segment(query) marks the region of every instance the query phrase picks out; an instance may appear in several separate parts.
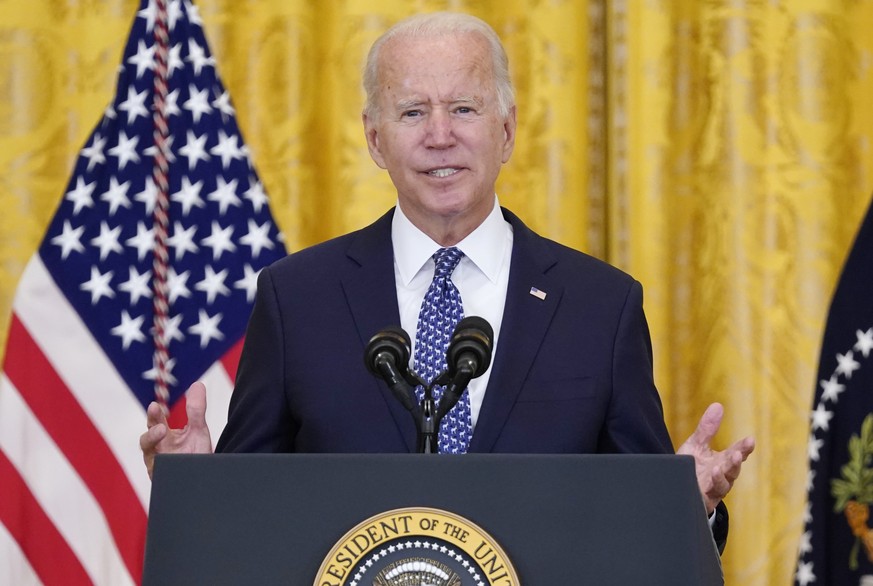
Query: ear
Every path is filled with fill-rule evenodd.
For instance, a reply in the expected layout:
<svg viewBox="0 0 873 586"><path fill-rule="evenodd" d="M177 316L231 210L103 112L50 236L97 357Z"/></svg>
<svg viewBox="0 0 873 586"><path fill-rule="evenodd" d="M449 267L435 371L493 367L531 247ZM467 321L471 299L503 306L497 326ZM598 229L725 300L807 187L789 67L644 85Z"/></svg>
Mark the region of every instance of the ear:
<svg viewBox="0 0 873 586"><path fill-rule="evenodd" d="M514 148L516 132L516 126L517 122L516 117L516 106L513 105L503 122L504 132L504 138L502 162L505 164L509 160Z"/></svg>
<svg viewBox="0 0 873 586"><path fill-rule="evenodd" d="M368 149L372 159L381 169L386 169L385 160L380 149L380 141L379 130L377 124L378 115L369 115L363 112L362 117Z"/></svg>

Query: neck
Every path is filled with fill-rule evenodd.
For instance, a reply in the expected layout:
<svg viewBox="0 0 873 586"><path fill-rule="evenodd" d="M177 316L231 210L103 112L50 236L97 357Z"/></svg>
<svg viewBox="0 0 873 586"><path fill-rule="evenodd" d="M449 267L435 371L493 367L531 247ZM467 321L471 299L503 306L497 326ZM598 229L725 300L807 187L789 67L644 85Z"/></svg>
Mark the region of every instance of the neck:
<svg viewBox="0 0 873 586"><path fill-rule="evenodd" d="M450 216L437 216L419 215L404 207L403 212L413 225L442 247L452 247L459 243L483 223L491 212L492 207L473 213L468 212Z"/></svg>

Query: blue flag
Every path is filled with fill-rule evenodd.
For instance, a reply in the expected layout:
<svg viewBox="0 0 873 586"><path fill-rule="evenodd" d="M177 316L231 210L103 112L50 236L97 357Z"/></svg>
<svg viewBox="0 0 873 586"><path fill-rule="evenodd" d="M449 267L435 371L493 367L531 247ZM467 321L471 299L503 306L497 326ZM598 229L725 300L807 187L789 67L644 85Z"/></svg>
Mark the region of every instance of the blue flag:
<svg viewBox="0 0 873 586"><path fill-rule="evenodd" d="M873 205L870 206L845 265L831 304L822 345L808 446L810 469L807 482L808 500L794 583L800 586L853 586L873 584L873 523L870 518L870 508L873 503L873 220Z"/></svg>

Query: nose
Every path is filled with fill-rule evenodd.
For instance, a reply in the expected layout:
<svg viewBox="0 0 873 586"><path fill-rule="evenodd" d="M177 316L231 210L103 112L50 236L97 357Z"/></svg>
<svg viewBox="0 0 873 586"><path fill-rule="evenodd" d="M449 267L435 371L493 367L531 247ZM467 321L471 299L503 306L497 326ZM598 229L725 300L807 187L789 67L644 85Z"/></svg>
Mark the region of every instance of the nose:
<svg viewBox="0 0 873 586"><path fill-rule="evenodd" d="M445 110L440 108L436 108L429 114L427 122L427 130L426 143L428 147L437 149L448 148L454 144L455 138L452 119L450 113Z"/></svg>

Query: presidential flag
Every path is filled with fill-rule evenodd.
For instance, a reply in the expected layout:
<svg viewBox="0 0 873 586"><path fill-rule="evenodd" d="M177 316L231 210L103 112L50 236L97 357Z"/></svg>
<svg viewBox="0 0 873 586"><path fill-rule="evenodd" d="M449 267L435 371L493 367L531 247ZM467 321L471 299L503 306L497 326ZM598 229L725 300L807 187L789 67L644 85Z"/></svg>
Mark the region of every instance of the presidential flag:
<svg viewBox="0 0 873 586"><path fill-rule="evenodd" d="M807 480L808 500L794 583L800 586L853 586L873 584L873 530L869 510L873 502L873 216L872 205L864 220L845 265L831 304L822 346L808 442L809 474Z"/></svg>
<svg viewBox="0 0 873 586"><path fill-rule="evenodd" d="M184 424L184 391L193 381L204 380L209 392L209 420L215 439L223 425L237 360L260 269L285 254L267 199L239 130L231 100L219 78L196 8L187 0L144 0L136 14L120 67L116 96L87 140L42 243L25 270L17 289L0 386L0 584L134 584L141 577L150 486L137 441L145 427L145 407L160 394L171 409L171 420Z"/></svg>

